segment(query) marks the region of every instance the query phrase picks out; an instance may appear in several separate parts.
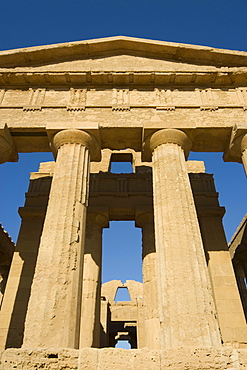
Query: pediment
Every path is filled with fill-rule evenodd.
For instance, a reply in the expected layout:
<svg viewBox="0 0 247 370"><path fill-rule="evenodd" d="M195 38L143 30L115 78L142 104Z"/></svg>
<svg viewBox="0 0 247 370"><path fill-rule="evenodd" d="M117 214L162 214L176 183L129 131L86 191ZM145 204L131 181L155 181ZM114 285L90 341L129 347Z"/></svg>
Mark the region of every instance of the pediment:
<svg viewBox="0 0 247 370"><path fill-rule="evenodd" d="M32 67L22 67L21 70L32 72L89 72L115 72L113 71L121 72L127 71L128 72L165 72L188 71L192 72L201 71L208 71L217 70L217 67L213 66L207 66L189 63L181 62L170 60L164 60L156 58L145 57L134 55L117 55L74 60L55 63Z"/></svg>
<svg viewBox="0 0 247 370"><path fill-rule="evenodd" d="M240 67L247 66L247 53L236 51L217 49L201 46L181 44L159 41L140 39L121 36L68 43L26 48L0 52L0 69L26 69L40 71L113 71L123 70L134 71L169 71L178 70L182 71L186 70L193 71L224 67Z"/></svg>

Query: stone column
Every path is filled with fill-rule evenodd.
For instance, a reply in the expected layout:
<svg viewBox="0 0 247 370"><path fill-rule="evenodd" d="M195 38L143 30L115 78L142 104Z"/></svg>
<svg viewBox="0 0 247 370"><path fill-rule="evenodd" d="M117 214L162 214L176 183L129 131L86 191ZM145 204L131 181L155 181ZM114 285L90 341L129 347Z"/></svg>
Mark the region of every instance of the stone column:
<svg viewBox="0 0 247 370"><path fill-rule="evenodd" d="M0 164L7 162L14 162L18 161L18 154L16 150L15 145L12 138L7 125L0 122ZM4 298L0 290L0 351L5 349L8 335L9 331L9 325L11 316L10 312L13 306L14 299L13 288L12 293L12 297L11 306L7 304L7 311L4 302L6 299L6 291ZM1 280L3 277L0 276L1 288L4 290L3 285L5 282ZM0 275L5 274L2 270ZM3 270L3 266L2 269Z"/></svg>
<svg viewBox="0 0 247 370"><path fill-rule="evenodd" d="M151 349L159 349L160 347L159 339L160 329L158 309L157 281L156 264L156 257L154 233L154 227L153 212L149 211L136 216L136 226L142 228L142 263L143 285L143 294L144 328L144 347Z"/></svg>
<svg viewBox="0 0 247 370"><path fill-rule="evenodd" d="M109 221L108 215L103 213L89 212L87 216L86 236L84 258L83 284L82 297L81 326L80 339L80 348L87 347L93 347L100 348L100 315L101 293L101 278L102 256L102 230L104 227L108 227Z"/></svg>
<svg viewBox="0 0 247 370"><path fill-rule="evenodd" d="M78 130L64 130L59 132L54 136L52 144L58 152L46 215L41 239L35 273L33 281L25 326L23 347L35 347L78 348L79 342L80 313L81 309L81 289L84 245L85 227L85 215L88 197L89 166L90 156L96 157L100 151L96 139L86 132Z"/></svg>
<svg viewBox="0 0 247 370"><path fill-rule="evenodd" d="M191 140L183 131L172 129L163 129L154 133L149 139L149 145L152 153L155 233L159 313L161 329L161 348L190 346L197 347L220 346L221 342L209 277L193 198L186 167L185 156L189 152L191 145Z"/></svg>
<svg viewBox="0 0 247 370"><path fill-rule="evenodd" d="M223 345L240 346L245 346L247 342L247 327L243 309L237 286L231 258L222 223L222 218L225 212L224 208L219 206L218 201L218 196L214 188L213 177L210 185L209 178L205 187L212 190L205 193L203 197L201 192L198 198L198 214L204 247L207 254L208 266L217 313ZM197 196L195 192L195 202L197 205ZM193 189L193 181L192 186Z"/></svg>

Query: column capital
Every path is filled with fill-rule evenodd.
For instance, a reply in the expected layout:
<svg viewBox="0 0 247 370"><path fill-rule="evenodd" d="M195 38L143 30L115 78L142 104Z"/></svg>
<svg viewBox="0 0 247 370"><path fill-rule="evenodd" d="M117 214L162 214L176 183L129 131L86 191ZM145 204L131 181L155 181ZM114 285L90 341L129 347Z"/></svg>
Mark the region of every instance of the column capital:
<svg viewBox="0 0 247 370"><path fill-rule="evenodd" d="M246 148L247 150L247 130L237 126L232 129L231 137L230 138L229 145L226 150L223 157L225 162L235 162L242 163L242 155Z"/></svg>
<svg viewBox="0 0 247 370"><path fill-rule="evenodd" d="M104 207L90 207L89 205L87 212L87 223L94 227L99 228L108 228L109 226L109 210Z"/></svg>
<svg viewBox="0 0 247 370"><path fill-rule="evenodd" d="M154 150L154 149L163 144L172 143L179 145L184 151L186 157L187 157L192 146L192 141L191 139L185 132L178 129L162 129L157 131L148 137L145 141L145 148L144 150L150 151L150 155Z"/></svg>
<svg viewBox="0 0 247 370"><path fill-rule="evenodd" d="M6 124L5 123L4 127L0 127L0 162L1 164L9 161L10 162L17 162L18 160L18 154L15 147L13 140Z"/></svg>
<svg viewBox="0 0 247 370"><path fill-rule="evenodd" d="M153 225L154 221L154 216L153 209L152 209L149 207L141 207L140 209L136 209L135 216L135 226L138 227L142 228L143 227L147 224L149 224Z"/></svg>
<svg viewBox="0 0 247 370"><path fill-rule="evenodd" d="M88 148L90 152L91 158L92 160L96 161L100 160L100 146L97 140L94 136L90 134L85 131L76 129L65 129L67 130L62 130L58 132L52 137L51 141L51 145L52 147L55 151L56 154L59 149L59 148L66 144L80 144Z"/></svg>

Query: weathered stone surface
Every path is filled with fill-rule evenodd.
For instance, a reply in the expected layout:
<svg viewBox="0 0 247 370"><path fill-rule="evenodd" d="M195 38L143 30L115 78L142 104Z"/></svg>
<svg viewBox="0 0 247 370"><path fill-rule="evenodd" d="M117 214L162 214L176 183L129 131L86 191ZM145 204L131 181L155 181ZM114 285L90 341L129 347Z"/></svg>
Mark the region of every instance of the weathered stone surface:
<svg viewBox="0 0 247 370"><path fill-rule="evenodd" d="M41 165L39 172L32 174L25 205L20 210L22 225L0 311L0 350L16 347L2 352L1 370L42 368L49 369L144 369L199 370L203 369L238 370L247 368L247 333L243 307L247 318L247 306L243 298L244 282L247 277L245 245L235 246L234 266L240 288L242 307L222 226L223 208L219 206L211 175L206 174L203 163L184 161L190 151L222 151L226 161L242 162L247 172L247 129L246 120L247 98L247 53L118 36L110 38L0 52L0 122L0 163L17 160L17 152L53 151L57 162ZM124 283L114 280L100 287L101 263L101 232L109 220L133 220L143 230L143 283L128 280ZM113 161L131 162L134 173L116 175L110 172ZM131 302L113 302L117 287L128 287ZM133 349L128 351L107 347L127 338ZM89 175L90 157L92 163L90 180ZM106 223L98 222L102 216Z"/></svg>
<svg viewBox="0 0 247 370"><path fill-rule="evenodd" d="M155 228L159 313L159 317L161 324L161 348L199 345L198 346L220 345L220 336L210 284L197 217L185 162L184 148L188 152L191 145L191 141L184 132L177 130L162 130L155 133L150 140L150 149L153 153L154 218Z"/></svg>
<svg viewBox="0 0 247 370"><path fill-rule="evenodd" d="M85 348L80 350L56 349L51 349L36 350L28 349L24 350L20 349L10 349L1 353L1 370L11 370L16 369L21 370L44 369L55 370L59 369L68 370L95 370L117 370L115 369L128 370L142 369L147 370L207 370L245 370L247 367L246 363L247 357L247 350L240 350L227 348L223 349L209 347L207 348L180 348L176 349L172 348L161 351L144 349L138 350L110 349L101 349Z"/></svg>
<svg viewBox="0 0 247 370"><path fill-rule="evenodd" d="M58 370L56 369L70 370L74 370L78 369L78 351L71 349L55 349L51 348L42 350L28 349L24 350L20 349L9 349L3 352L1 359L1 370L25 369L26 370L37 369Z"/></svg>
<svg viewBox="0 0 247 370"><path fill-rule="evenodd" d="M142 251L143 267L142 271L143 275L143 316L144 324L143 347L146 347L150 349L160 349L160 327L158 307L157 278L156 253L155 244L154 227L153 216L152 212L147 212L143 211L142 213L136 215L136 226L142 227Z"/></svg>
<svg viewBox="0 0 247 370"><path fill-rule="evenodd" d="M102 262L102 231L103 227L108 227L108 218L106 214L102 213L98 209L98 213L87 213L86 239L85 241L84 262L82 298L81 321L80 326L81 330L80 337L79 348L92 347L100 348L100 308L101 286Z"/></svg>
<svg viewBox="0 0 247 370"><path fill-rule="evenodd" d="M96 141L87 133L77 130L64 130L55 135L53 143L58 153L43 231L29 305L25 324L24 339L24 346L29 348L35 341L38 347L56 346L61 342L61 347L78 348L79 342L79 330L81 299L81 284L83 261L85 230L85 216L88 199L89 153L91 143Z"/></svg>

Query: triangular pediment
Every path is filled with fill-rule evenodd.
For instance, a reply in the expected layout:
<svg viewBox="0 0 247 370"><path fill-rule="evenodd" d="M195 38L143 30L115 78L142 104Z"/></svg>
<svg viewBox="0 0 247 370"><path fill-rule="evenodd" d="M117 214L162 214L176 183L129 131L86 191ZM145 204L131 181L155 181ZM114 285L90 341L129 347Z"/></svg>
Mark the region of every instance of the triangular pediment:
<svg viewBox="0 0 247 370"><path fill-rule="evenodd" d="M154 71L159 72L165 72L188 71L192 72L201 71L208 71L217 70L217 67L213 66L208 66L169 60L165 60L142 56L121 54L123 55L115 55L74 60L29 67L21 67L21 71L32 72L97 72L101 71L108 72L122 72L126 71L131 72L150 72Z"/></svg>
<svg viewBox="0 0 247 370"><path fill-rule="evenodd" d="M26 68L33 69L40 71L92 71L97 70L112 71L117 70L140 71L144 70L148 71L181 70L203 70L208 68L231 67L236 67L247 66L247 53L245 52L217 49L208 47L134 38L130 37L119 36L108 38L34 47L0 52L0 69Z"/></svg>

